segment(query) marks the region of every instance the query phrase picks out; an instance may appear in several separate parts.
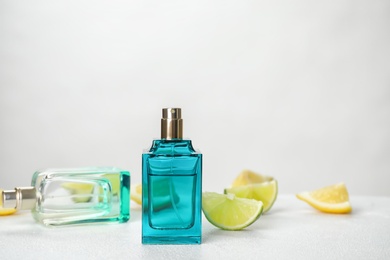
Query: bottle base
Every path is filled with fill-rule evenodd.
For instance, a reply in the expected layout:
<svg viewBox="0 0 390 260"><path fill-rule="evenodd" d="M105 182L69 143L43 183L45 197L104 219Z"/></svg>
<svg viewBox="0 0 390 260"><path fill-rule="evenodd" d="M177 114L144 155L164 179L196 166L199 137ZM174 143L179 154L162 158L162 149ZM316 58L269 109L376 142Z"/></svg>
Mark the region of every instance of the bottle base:
<svg viewBox="0 0 390 260"><path fill-rule="evenodd" d="M153 244L157 245L162 244L201 244L201 237L199 236L185 236L181 237L175 236L176 237L168 236L143 236L142 239L142 243L145 244Z"/></svg>

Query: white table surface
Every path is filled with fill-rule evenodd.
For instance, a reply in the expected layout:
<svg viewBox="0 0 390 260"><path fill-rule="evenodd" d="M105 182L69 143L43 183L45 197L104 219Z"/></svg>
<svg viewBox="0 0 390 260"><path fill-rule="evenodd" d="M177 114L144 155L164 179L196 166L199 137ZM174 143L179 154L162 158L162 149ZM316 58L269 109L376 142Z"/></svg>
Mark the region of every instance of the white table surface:
<svg viewBox="0 0 390 260"><path fill-rule="evenodd" d="M351 201L353 208L352 214L344 215L336 215L321 213L295 198L295 195L280 195L270 212L262 216L256 223L242 231L225 231L218 229L203 219L203 243L199 245L141 245L141 211L139 205L131 204L131 219L128 223L122 224L65 227L59 228L48 228L34 222L29 212L25 212L6 217L0 217L0 259L162 259L166 260L171 259L390 259L390 197L366 197L352 196Z"/></svg>

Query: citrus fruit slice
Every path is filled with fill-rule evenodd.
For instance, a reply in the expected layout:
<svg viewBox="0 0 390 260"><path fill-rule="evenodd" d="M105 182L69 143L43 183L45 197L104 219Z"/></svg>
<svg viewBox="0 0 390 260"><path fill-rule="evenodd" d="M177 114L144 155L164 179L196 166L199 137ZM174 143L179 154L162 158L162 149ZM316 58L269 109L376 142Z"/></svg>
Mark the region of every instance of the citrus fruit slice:
<svg viewBox="0 0 390 260"><path fill-rule="evenodd" d="M263 213L269 211L274 203L277 197L278 191L277 180L271 180L273 181L268 181L260 183L257 183L239 186L234 187L230 188L226 188L224 191L225 194L231 193L236 195L237 197L242 198L253 199L258 200L263 202Z"/></svg>
<svg viewBox="0 0 390 260"><path fill-rule="evenodd" d="M149 195L151 199L149 200L151 209L155 212L168 208L174 207L179 203L180 199L175 190L175 187L172 182L169 178L161 178L151 182L151 190ZM136 184L131 186L130 198L138 204L142 205L142 184Z"/></svg>
<svg viewBox="0 0 390 260"><path fill-rule="evenodd" d="M90 202L93 197L93 192L95 188L95 184L93 183L81 182L65 182L60 185L65 189L68 190L73 195L72 200L77 203L81 203ZM108 173L101 176L108 180L111 186L111 189L112 195L116 195L120 193L120 177L116 173L114 174ZM99 193L100 195L104 193L103 188L99 186ZM99 201L103 200L99 197Z"/></svg>
<svg viewBox="0 0 390 260"><path fill-rule="evenodd" d="M263 202L251 199L238 198L233 194L220 194L212 192L204 192L202 195L202 209L208 221L216 227L227 230L240 230L252 224L261 216L263 209Z"/></svg>
<svg viewBox="0 0 390 260"><path fill-rule="evenodd" d="M16 212L17 210L14 208L2 208L3 204L2 206L2 198L0 198L0 216L10 215ZM0 190L0 196L2 196L2 190Z"/></svg>
<svg viewBox="0 0 390 260"><path fill-rule="evenodd" d="M77 203L82 203L89 202L92 198L92 194L94 187L94 185L90 183L68 182L66 182L61 184L61 185L64 189L69 190L72 195L72 200Z"/></svg>
<svg viewBox="0 0 390 260"><path fill-rule="evenodd" d="M351 205L349 201L349 197L347 189L344 183L339 183L334 185L325 187L320 189L309 192L303 192L296 195L298 199L305 201L313 207L323 212L330 213L348 213L352 211Z"/></svg>
<svg viewBox="0 0 390 260"><path fill-rule="evenodd" d="M108 174L104 174L103 177L109 180L111 185L111 192L115 195L120 193L120 176L116 173L106 173ZM100 193L102 192L101 190Z"/></svg>
<svg viewBox="0 0 390 260"><path fill-rule="evenodd" d="M131 189L130 196L131 200L135 201L137 204L141 205L142 203L142 184L135 184L137 185L132 185L130 191Z"/></svg>
<svg viewBox="0 0 390 260"><path fill-rule="evenodd" d="M271 181L275 178L268 176L262 175L249 170L243 170L236 178L233 182L232 187L234 187L251 184L256 183L260 183L268 181Z"/></svg>

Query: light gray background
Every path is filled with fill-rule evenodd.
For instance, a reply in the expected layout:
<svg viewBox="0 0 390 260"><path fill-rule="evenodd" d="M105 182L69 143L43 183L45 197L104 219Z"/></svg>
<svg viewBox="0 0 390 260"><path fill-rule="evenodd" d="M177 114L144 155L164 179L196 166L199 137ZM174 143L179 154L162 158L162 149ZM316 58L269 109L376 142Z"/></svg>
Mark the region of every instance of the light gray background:
<svg viewBox="0 0 390 260"><path fill-rule="evenodd" d="M204 191L222 191L242 169L248 168L278 178L280 193L294 193L344 181L352 195L390 195L390 6L390 1L266 1L254 0L230 1L108 1L0 1L0 188L29 185L32 173L39 168L113 165L131 170L133 183L141 181L141 154L160 133L161 107L177 106L183 109L185 134L204 155Z"/></svg>

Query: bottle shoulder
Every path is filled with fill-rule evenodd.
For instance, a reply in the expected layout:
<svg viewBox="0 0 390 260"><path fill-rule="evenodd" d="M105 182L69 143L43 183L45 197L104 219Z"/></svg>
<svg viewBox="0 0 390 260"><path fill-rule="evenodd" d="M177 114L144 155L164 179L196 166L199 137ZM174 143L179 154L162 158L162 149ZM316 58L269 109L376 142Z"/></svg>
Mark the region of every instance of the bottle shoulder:
<svg viewBox="0 0 390 260"><path fill-rule="evenodd" d="M195 150L193 146L192 145L192 141L188 139L180 139L170 140L160 139L156 139L155 141L154 139L150 148L144 151L144 154L177 154L188 155L197 154L201 155L200 151Z"/></svg>

